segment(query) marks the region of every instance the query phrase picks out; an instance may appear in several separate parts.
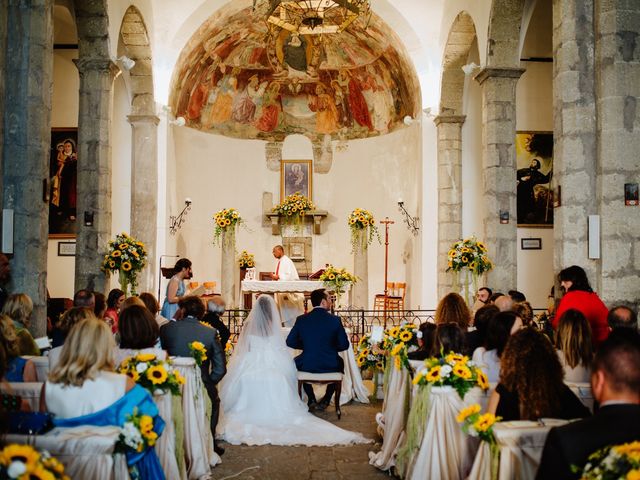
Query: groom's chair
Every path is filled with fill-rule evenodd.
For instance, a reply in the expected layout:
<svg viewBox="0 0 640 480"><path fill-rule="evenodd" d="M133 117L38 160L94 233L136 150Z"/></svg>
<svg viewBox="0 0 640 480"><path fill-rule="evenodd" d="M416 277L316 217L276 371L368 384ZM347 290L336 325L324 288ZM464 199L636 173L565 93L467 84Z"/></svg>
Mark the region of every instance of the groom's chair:
<svg viewBox="0 0 640 480"><path fill-rule="evenodd" d="M298 394L302 397L302 386L304 383L317 384L322 384L326 385L331 384L335 384L335 392L334 396L336 413L339 419L341 418L340 399L343 375L341 372L321 373L313 373L301 371L297 371L298 387Z"/></svg>

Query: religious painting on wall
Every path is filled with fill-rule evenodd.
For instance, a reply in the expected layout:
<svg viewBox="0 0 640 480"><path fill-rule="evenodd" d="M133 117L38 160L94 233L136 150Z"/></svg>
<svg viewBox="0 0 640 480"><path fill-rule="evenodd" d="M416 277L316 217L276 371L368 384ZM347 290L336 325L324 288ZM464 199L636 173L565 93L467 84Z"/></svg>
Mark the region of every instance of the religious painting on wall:
<svg viewBox="0 0 640 480"><path fill-rule="evenodd" d="M340 34L324 35L305 35L282 28L269 30L265 22L253 15L250 7L227 15L222 14L207 20L191 39L181 54L172 79L170 104L175 115L185 118L187 127L237 138L255 138L271 141L281 141L289 134L302 134L314 139L329 137L340 140L379 136L407 126L402 121L406 115L414 117L419 113L418 83L415 71L398 39L378 17L374 16L366 29L352 25Z"/></svg>
<svg viewBox="0 0 640 480"><path fill-rule="evenodd" d="M312 160L281 160L281 203L286 196L296 193L299 193L312 200Z"/></svg>
<svg viewBox="0 0 640 480"><path fill-rule="evenodd" d="M516 132L517 181L517 225L525 227L545 227L549 228L553 226L553 192L551 188L551 183L553 172L553 134L549 132Z"/></svg>
<svg viewBox="0 0 640 480"><path fill-rule="evenodd" d="M55 238L67 238L74 237L76 233L77 171L77 128L56 128L51 131L50 164L49 224L49 236Z"/></svg>

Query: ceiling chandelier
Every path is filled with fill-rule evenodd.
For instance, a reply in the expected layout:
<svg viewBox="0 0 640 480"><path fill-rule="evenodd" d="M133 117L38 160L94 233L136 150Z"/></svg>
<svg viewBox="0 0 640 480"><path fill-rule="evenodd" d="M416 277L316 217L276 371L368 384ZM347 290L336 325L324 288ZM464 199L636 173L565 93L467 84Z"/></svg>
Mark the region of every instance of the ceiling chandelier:
<svg viewBox="0 0 640 480"><path fill-rule="evenodd" d="M361 16L366 24L369 20L371 15L370 0L254 0L254 11L258 11L265 16L268 25L275 26L299 34L306 35L340 33Z"/></svg>

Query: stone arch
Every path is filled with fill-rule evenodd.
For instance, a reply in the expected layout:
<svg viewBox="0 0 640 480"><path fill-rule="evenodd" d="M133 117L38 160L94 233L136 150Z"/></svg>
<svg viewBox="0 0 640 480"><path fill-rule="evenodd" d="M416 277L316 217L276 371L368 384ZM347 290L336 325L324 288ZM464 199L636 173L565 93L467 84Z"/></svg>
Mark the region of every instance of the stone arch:
<svg viewBox="0 0 640 480"><path fill-rule="evenodd" d="M153 89L152 56L146 25L139 10L134 6L130 6L125 13L121 24L118 45L118 57L124 55L135 61L135 65L129 72L129 77L132 96L131 106L133 115L155 114L155 106Z"/></svg>
<svg viewBox="0 0 640 480"><path fill-rule="evenodd" d="M510 67L514 68L519 66L520 37L524 8L525 4L525 0L493 0L490 14L487 47L487 54L486 67Z"/></svg>

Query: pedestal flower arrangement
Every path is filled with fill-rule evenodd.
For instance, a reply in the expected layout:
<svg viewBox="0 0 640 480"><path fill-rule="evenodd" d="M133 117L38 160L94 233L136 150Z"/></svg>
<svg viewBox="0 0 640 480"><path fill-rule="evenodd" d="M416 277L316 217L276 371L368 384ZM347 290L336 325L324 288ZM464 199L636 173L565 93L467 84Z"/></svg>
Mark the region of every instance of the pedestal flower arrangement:
<svg viewBox="0 0 640 480"><path fill-rule="evenodd" d="M145 245L141 242L130 236L127 233L123 232L116 236L114 240L109 241L107 253L105 254L103 263L101 269L108 274L118 272L120 288L127 295L130 286L130 291L131 295L136 295L137 281L137 274L146 266L147 254Z"/></svg>
<svg viewBox="0 0 640 480"><path fill-rule="evenodd" d="M287 196L280 204L273 207L272 211L280 216L282 220L285 224L293 224L296 228L300 228L304 220L306 214L315 210L315 206L310 199L298 192Z"/></svg>
<svg viewBox="0 0 640 480"><path fill-rule="evenodd" d="M213 219L215 223L214 230L214 236L213 243L216 245L220 244L221 236L223 239L223 243L226 241L231 241L231 237L235 237L235 230L237 226L243 224L244 221L237 210L232 208L227 209L223 209L214 214Z"/></svg>
<svg viewBox="0 0 640 480"><path fill-rule="evenodd" d="M185 380L178 370L171 368L171 360L160 360L154 353L139 353L139 354L125 358L118 367L117 372L130 376L135 382L143 387L153 394L159 394L169 392L174 396L181 395L181 385L184 385Z"/></svg>
<svg viewBox="0 0 640 480"><path fill-rule="evenodd" d="M357 282L357 277L354 275L348 272L343 268L337 268L332 265L328 265L325 270L319 278L327 289L332 290L336 296L336 305L339 306L341 296L345 291L345 287L349 285Z"/></svg>
<svg viewBox="0 0 640 480"><path fill-rule="evenodd" d="M394 365L397 370L401 370L404 367L411 371L411 367L409 363L408 353L418 350L418 329L416 325L412 323L402 323L401 325L392 327L385 332L384 347L388 354L393 360Z"/></svg>
<svg viewBox="0 0 640 480"><path fill-rule="evenodd" d="M238 258L238 264L241 269L252 268L256 267L255 266L255 262L254 255L250 253L245 250L243 250L240 254Z"/></svg>
<svg viewBox="0 0 640 480"><path fill-rule="evenodd" d="M468 305L472 304L471 299L470 285L473 281L473 292L477 291L479 277L493 268L493 264L487 254L487 247L473 236L459 241L453 244L447 255L448 267L446 271L450 271L454 272L454 289L456 289L462 284L464 297ZM460 278L461 271L463 276L462 282Z"/></svg>
<svg viewBox="0 0 640 480"><path fill-rule="evenodd" d="M372 214L366 210L357 208L349 214L348 223L351 233L352 254L359 248L365 250L373 241L374 237L377 237L379 243L381 243L378 227L375 224L375 220Z"/></svg>

